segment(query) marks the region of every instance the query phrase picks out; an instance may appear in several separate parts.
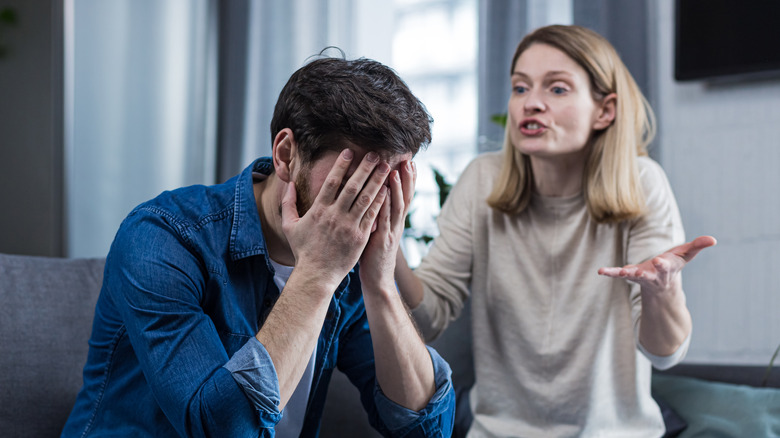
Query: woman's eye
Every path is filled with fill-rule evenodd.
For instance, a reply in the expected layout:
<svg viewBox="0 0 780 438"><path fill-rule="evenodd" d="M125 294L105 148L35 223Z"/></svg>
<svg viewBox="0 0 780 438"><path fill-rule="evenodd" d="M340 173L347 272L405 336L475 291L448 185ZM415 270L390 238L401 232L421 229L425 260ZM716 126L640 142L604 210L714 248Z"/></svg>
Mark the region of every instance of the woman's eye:
<svg viewBox="0 0 780 438"><path fill-rule="evenodd" d="M526 92L527 90L528 89L524 86L520 86L522 85L518 86L514 86L513 88L513 91L518 94L522 94Z"/></svg>
<svg viewBox="0 0 780 438"><path fill-rule="evenodd" d="M566 93L567 91L566 89L562 87L555 86L551 88L551 91L555 94L560 95Z"/></svg>

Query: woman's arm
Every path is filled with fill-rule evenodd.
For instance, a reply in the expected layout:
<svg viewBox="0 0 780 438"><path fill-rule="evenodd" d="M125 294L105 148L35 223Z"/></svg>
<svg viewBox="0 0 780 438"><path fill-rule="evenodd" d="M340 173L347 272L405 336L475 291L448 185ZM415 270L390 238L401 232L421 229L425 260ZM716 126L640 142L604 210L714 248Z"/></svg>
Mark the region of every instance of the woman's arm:
<svg viewBox="0 0 780 438"><path fill-rule="evenodd" d="M419 306L422 301L424 292L423 286L421 281L409 266L404 256L402 251L398 250L396 257L395 272L394 274L397 287L407 306L412 310Z"/></svg>
<svg viewBox="0 0 780 438"><path fill-rule="evenodd" d="M676 247L658 256L637 265L627 265L623 267L600 268L598 274L616 278L621 278L635 282L640 285L642 304L642 322L640 326L639 339L641 344L649 353L659 356L669 356L679 348L691 332L691 317L686 305L685 295L682 289L681 271L700 251L716 244L715 238L708 236L701 236L692 241Z"/></svg>

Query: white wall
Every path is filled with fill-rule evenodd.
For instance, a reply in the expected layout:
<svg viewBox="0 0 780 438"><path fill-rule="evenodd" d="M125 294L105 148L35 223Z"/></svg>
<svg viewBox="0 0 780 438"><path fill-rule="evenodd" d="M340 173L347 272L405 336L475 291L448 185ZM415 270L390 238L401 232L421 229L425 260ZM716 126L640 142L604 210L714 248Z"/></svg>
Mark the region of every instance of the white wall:
<svg viewBox="0 0 780 438"><path fill-rule="evenodd" d="M674 30L673 1L649 1L650 47L651 73L657 94L653 96L660 129L656 143L660 149L661 162L675 191L689 239L702 234L712 234L720 241L716 247L701 254L684 272L684 284L694 323L692 343L686 361L699 362L767 365L780 340L780 283L777 276L780 259L780 108L780 79L757 82L741 82L714 86L699 82L676 82L673 78Z"/></svg>

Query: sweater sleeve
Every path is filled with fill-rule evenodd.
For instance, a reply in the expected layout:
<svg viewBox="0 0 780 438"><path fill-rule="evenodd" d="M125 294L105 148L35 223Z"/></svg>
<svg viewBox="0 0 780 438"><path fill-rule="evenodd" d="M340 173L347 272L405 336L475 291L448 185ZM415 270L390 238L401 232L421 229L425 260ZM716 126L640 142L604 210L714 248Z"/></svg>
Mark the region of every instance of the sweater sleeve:
<svg viewBox="0 0 780 438"><path fill-rule="evenodd" d="M661 254L675 246L685 243L685 236L681 216L672 190L668 180L660 165L648 158L639 158L640 176L646 199L646 209L644 214L630 224L626 264L637 264ZM642 312L640 287L632 283L631 290L632 315L635 341L639 349L651 362L657 368L667 368L677 363L683 359L687 350L688 341L683 343L678 351L667 357L649 355L641 346L638 339Z"/></svg>
<svg viewBox="0 0 780 438"><path fill-rule="evenodd" d="M491 185L491 181L484 181L485 173L482 169L481 161L478 157L466 168L449 195L437 220L439 233L416 272L424 287L423 301L411 312L427 343L434 340L444 331L450 322L459 316L470 293L474 252L474 216L489 208L477 188Z"/></svg>

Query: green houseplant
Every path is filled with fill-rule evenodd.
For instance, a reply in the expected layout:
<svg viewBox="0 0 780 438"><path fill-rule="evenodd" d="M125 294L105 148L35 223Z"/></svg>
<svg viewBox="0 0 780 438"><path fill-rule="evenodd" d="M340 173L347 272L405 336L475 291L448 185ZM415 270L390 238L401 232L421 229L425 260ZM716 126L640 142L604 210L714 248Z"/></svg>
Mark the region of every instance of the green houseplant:
<svg viewBox="0 0 780 438"><path fill-rule="evenodd" d="M6 7L0 10L0 59L4 58L8 54L10 50L5 43L4 38L5 30L16 25L18 21L17 13L12 7Z"/></svg>

